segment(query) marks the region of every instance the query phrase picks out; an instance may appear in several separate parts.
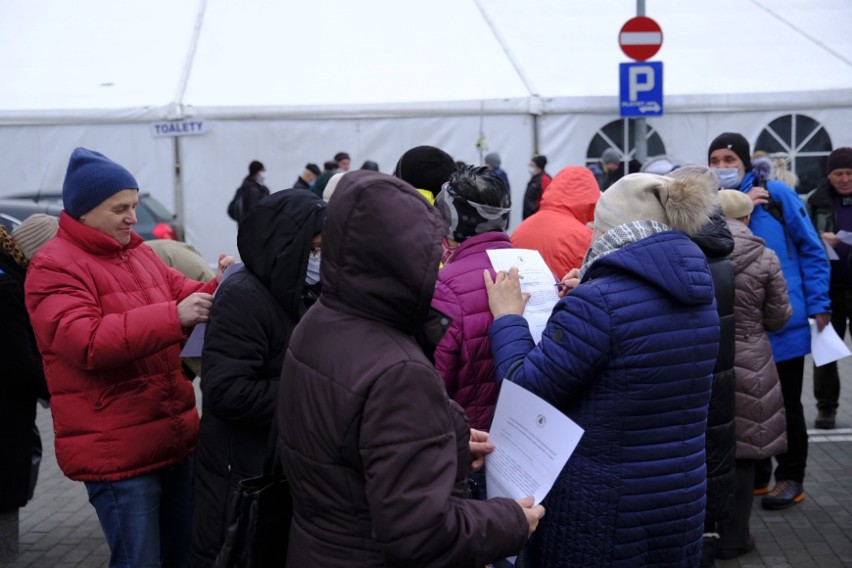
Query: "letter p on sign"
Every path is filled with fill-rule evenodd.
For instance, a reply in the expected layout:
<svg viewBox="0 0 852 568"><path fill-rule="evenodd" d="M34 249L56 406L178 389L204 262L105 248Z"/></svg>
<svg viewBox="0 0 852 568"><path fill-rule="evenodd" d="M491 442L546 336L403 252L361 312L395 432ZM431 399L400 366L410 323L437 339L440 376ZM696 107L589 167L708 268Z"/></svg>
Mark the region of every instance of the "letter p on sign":
<svg viewBox="0 0 852 568"><path fill-rule="evenodd" d="M630 67L628 71L629 81L629 101L637 101L639 93L644 92L653 91L655 87L655 73L653 67L646 65L638 65Z"/></svg>

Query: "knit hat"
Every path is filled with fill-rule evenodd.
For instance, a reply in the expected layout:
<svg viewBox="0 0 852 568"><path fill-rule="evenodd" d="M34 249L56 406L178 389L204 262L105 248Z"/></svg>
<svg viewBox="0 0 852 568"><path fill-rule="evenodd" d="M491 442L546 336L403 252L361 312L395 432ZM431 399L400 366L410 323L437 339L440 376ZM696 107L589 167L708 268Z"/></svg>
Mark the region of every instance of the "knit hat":
<svg viewBox="0 0 852 568"><path fill-rule="evenodd" d="M344 152L340 152L336 154L335 153L334 160L338 163L343 160L350 160L350 157L348 153Z"/></svg>
<svg viewBox="0 0 852 568"><path fill-rule="evenodd" d="M138 189L138 183L130 172L122 166L97 152L82 148L77 148L72 152L67 169L62 192L64 207L65 211L72 217L76 219L94 209L104 201L120 191L128 189Z"/></svg>
<svg viewBox="0 0 852 568"><path fill-rule="evenodd" d="M493 168L499 168L501 164L501 160L500 156L497 152L493 152L488 154L484 157L484 162L489 166Z"/></svg>
<svg viewBox="0 0 852 568"><path fill-rule="evenodd" d="M678 178L641 173L625 175L602 194L595 208L594 230L596 238L613 228L632 221L645 220L657 221L674 229L694 234L709 222L709 218L718 204L715 176L686 171Z"/></svg>
<svg viewBox="0 0 852 568"><path fill-rule="evenodd" d="M364 170L379 171L379 167L377 163L374 161L370 160L366 160L363 164L360 169Z"/></svg>
<svg viewBox="0 0 852 568"><path fill-rule="evenodd" d="M606 148L602 154L601 159L602 163L616 164L621 161L621 154L616 150L612 148Z"/></svg>
<svg viewBox="0 0 852 568"><path fill-rule="evenodd" d="M430 191L434 196L439 193L444 183L448 181L456 166L455 162L452 157L441 149L431 146L419 146L409 150L402 155L395 167L394 176L407 182L415 188Z"/></svg>
<svg viewBox="0 0 852 568"><path fill-rule="evenodd" d="M750 153L750 146L747 140L741 134L737 133L726 132L719 135L712 141L708 150L708 162L713 151L720 149L728 149L735 153L743 163L746 171L750 171L752 167Z"/></svg>
<svg viewBox="0 0 852 568"><path fill-rule="evenodd" d="M255 160L250 163L249 168L249 175L252 176L256 175L259 172L265 170L264 165L260 162Z"/></svg>
<svg viewBox="0 0 852 568"><path fill-rule="evenodd" d="M834 150L829 156L827 162L827 167L826 172L829 173L836 169L852 169L852 148L848 147L842 147Z"/></svg>
<svg viewBox="0 0 852 568"><path fill-rule="evenodd" d="M59 225L59 221L57 217L45 214L37 213L29 216L19 225L12 232L12 238L24 254L29 262L42 245L57 234Z"/></svg>
<svg viewBox="0 0 852 568"><path fill-rule="evenodd" d="M331 176L323 191L322 197L325 202L328 203L335 191L337 186L342 178L347 172L339 172Z"/></svg>
<svg viewBox="0 0 852 568"><path fill-rule="evenodd" d="M305 169L317 176L321 175L321 171L317 165L317 164L312 163L308 163L305 167Z"/></svg>
<svg viewBox="0 0 852 568"><path fill-rule="evenodd" d="M539 169L544 170L547 163L547 159L544 155L540 155L533 157L531 161L539 168Z"/></svg>
<svg viewBox="0 0 852 568"><path fill-rule="evenodd" d="M744 193L738 190L732 190L724 189L719 191L718 196L724 214L727 219L741 219L749 215L754 210L754 205L751 199Z"/></svg>

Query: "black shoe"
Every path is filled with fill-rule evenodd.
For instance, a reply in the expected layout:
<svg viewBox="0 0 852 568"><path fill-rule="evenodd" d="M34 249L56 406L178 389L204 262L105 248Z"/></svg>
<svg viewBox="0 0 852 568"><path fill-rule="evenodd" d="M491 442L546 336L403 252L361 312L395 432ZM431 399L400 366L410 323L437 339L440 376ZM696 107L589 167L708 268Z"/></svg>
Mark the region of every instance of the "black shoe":
<svg viewBox="0 0 852 568"><path fill-rule="evenodd" d="M745 554L752 552L756 546L754 535L750 535L746 543L743 547L733 549L721 548L717 548L716 555L716 559L727 560L732 559Z"/></svg>
<svg viewBox="0 0 852 568"><path fill-rule="evenodd" d="M824 410L820 409L817 417L815 420L815 427L818 429L835 429L836 410Z"/></svg>
<svg viewBox="0 0 852 568"><path fill-rule="evenodd" d="M717 548L719 540L719 536L704 536L703 541L703 548L700 568L715 568L715 559L717 556Z"/></svg>
<svg viewBox="0 0 852 568"><path fill-rule="evenodd" d="M805 496L802 484L792 480L783 480L778 482L772 490L762 498L762 508L770 510L778 510L788 508L804 500Z"/></svg>

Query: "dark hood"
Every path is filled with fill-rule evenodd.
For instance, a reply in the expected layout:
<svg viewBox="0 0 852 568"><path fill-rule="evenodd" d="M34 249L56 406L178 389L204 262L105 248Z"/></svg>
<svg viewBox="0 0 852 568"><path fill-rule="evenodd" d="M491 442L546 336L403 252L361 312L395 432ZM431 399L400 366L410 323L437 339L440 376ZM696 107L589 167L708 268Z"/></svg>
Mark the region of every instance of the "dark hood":
<svg viewBox="0 0 852 568"><path fill-rule="evenodd" d="M697 244L708 258L712 259L723 258L731 254L734 248L734 241L731 232L728 227L726 220L720 209L717 209L715 213L710 216L710 220L697 234L691 235L692 240Z"/></svg>
<svg viewBox="0 0 852 568"><path fill-rule="evenodd" d="M419 334L427 320L434 291L442 248L443 222L438 212L408 182L377 172L362 170L343 175L329 204L328 217L323 232L323 261L321 266L322 292L321 301L328 307L363 318L384 323L411 335Z"/></svg>
<svg viewBox="0 0 852 568"><path fill-rule="evenodd" d="M238 250L247 269L270 290L275 298L286 311L295 317L299 317L312 238L322 231L326 215L326 203L309 191L298 189L279 191L262 199L250 212L239 226L238 239Z"/></svg>

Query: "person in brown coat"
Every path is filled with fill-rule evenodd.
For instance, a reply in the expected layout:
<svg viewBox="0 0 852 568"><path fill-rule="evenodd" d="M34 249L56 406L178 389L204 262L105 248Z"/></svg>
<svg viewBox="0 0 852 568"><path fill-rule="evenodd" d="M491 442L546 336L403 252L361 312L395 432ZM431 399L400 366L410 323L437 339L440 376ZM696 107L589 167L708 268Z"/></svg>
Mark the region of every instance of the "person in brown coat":
<svg viewBox="0 0 852 568"><path fill-rule="evenodd" d="M716 556L721 559L730 559L755 549L755 542L749 528L757 461L786 452L786 423L781 386L766 331L779 331L792 316L786 284L777 255L749 230L748 223L754 205L747 195L737 190L720 190L719 198L734 240L734 250L730 256L735 274L735 297L734 304L736 347L735 352L735 370L736 488L730 520L719 523L720 539Z"/></svg>
<svg viewBox="0 0 852 568"><path fill-rule="evenodd" d="M322 295L294 329L285 358L279 389L279 445L281 461L290 483L294 512L289 538L287 566L339 567L430 566L477 567L519 552L545 510L528 499L519 502L501 497L484 501L468 500L467 476L472 457L468 448L470 432L462 409L449 399L431 360L434 349L450 320L430 307L437 277L444 226L439 213L407 182L379 173L364 170L346 173L330 203L323 231Z"/></svg>

